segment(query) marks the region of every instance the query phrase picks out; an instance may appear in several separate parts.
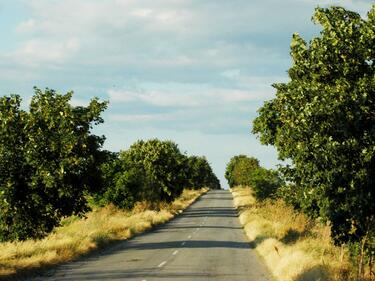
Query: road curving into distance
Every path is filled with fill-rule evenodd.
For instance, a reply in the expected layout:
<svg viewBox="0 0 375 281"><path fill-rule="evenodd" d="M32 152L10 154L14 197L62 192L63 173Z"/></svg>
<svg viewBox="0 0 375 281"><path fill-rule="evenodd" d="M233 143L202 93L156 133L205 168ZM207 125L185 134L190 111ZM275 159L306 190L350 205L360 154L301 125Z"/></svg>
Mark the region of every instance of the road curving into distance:
<svg viewBox="0 0 375 281"><path fill-rule="evenodd" d="M229 191L221 190L212 190L203 196L175 219L149 232L135 237L127 241L121 242L89 257L57 267L55 270L47 272L43 275L33 279L33 281L45 280L50 281L73 281L88 280L93 281L132 280L143 281L166 280L182 281L219 280L234 281L238 280L259 281L272 280L267 270L255 253L246 237L238 219L237 214L232 202L232 197Z"/></svg>

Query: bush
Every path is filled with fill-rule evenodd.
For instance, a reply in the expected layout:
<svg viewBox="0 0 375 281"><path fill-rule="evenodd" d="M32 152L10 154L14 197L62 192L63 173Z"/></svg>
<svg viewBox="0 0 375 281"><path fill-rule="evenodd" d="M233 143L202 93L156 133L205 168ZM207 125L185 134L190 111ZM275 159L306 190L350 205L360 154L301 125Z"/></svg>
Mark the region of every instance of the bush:
<svg viewBox="0 0 375 281"><path fill-rule="evenodd" d="M104 194L102 199L105 204L112 203L118 207L122 209L129 209L133 207L135 202L135 194L138 189L142 186L142 177L140 171L135 169L132 169L125 171L116 175L115 184L109 186Z"/></svg>
<svg viewBox="0 0 375 281"><path fill-rule="evenodd" d="M249 177L249 184L252 188L254 192L255 197L260 200L262 200L274 196L279 188L282 186L283 182L279 176L277 171L267 169L260 167L260 168L253 170Z"/></svg>

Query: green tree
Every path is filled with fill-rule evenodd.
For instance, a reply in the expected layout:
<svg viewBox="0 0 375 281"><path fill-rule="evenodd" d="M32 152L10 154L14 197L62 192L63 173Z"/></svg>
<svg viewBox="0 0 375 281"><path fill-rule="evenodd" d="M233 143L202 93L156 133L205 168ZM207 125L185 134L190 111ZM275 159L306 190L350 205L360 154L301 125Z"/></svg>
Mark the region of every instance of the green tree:
<svg viewBox="0 0 375 281"><path fill-rule="evenodd" d="M176 144L170 141L161 141L157 139L153 139L146 141L140 140L135 143L127 150L120 153L120 159L126 163L127 169L135 169L142 172L144 175L144 183L142 187L137 190L136 199L147 200L151 202L160 201L165 201L169 202L181 194L182 191L186 184L187 175L186 166L187 157L181 153Z"/></svg>
<svg viewBox="0 0 375 281"><path fill-rule="evenodd" d="M283 180L280 177L278 172L273 170L267 169L262 167L258 167L250 172L248 179L248 185L254 190L254 195L257 199L261 200L275 196L280 187L284 184Z"/></svg>
<svg viewBox="0 0 375 281"><path fill-rule="evenodd" d="M145 182L145 172L143 168L139 166L137 166L126 158L120 157L120 154L106 151L106 155L105 160L101 166L102 186L100 190L92 194L96 204L103 206L109 203L111 203L120 208L125 209L129 209L133 207L136 200L140 201L144 199L140 197L140 191L144 188Z"/></svg>
<svg viewBox="0 0 375 281"><path fill-rule="evenodd" d="M32 174L32 169L26 162L24 158L25 151L23 146L27 141L27 136L24 129L27 123L27 113L20 109L21 100L19 96L11 95L13 96L0 98L0 239L1 241L23 237L28 237L29 229L33 229L38 213L33 206L28 201L31 196L28 191L28 182Z"/></svg>
<svg viewBox="0 0 375 281"><path fill-rule="evenodd" d="M292 164L284 168L284 173L290 181L295 182L296 194L304 195L299 198L300 204L310 215L317 216L330 221L332 228L332 235L336 243L343 243L349 241L358 241L368 233L375 224L375 156L375 67L374 63L375 53L375 4L368 14L368 19L362 19L358 14L339 7L332 7L327 9L317 8L313 17L314 21L323 27L320 36L313 38L308 45L298 34L294 34L291 45L291 54L294 65L288 70L290 82L272 85L277 89L276 98L264 104L254 122L253 132L260 135L261 143L275 145L281 159L290 159Z"/></svg>
<svg viewBox="0 0 375 281"><path fill-rule="evenodd" d="M43 236L59 223L61 217L80 213L86 210L86 201L84 197L84 192L94 187L93 177L98 171L98 151L105 138L95 136L90 133L93 124L98 124L104 121L100 117L101 112L106 108L106 103L102 103L95 99L86 107L74 107L69 104L73 92L61 95L50 89L42 90L35 88L35 94L32 99L29 112L20 110L20 100L18 96L5 97L0 99L1 113L0 158L1 162L0 195L0 240L9 240L35 238Z"/></svg>
<svg viewBox="0 0 375 281"><path fill-rule="evenodd" d="M245 155L239 155L231 158L229 162L226 167L225 176L227 180L230 187L241 185L249 185L250 183L251 172L259 167L259 160L253 157L249 157Z"/></svg>
<svg viewBox="0 0 375 281"><path fill-rule="evenodd" d="M199 189L197 188L208 187L214 189L220 189L220 183L216 176L213 172L211 167L209 163L205 157L193 156L189 156L187 162L187 169L188 185L189 187Z"/></svg>

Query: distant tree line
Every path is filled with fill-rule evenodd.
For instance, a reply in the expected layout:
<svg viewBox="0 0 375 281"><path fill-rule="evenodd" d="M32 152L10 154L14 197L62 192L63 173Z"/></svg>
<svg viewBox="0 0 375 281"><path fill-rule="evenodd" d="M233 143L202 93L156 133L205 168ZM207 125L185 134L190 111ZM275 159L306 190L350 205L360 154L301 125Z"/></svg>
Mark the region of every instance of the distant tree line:
<svg viewBox="0 0 375 281"><path fill-rule="evenodd" d="M103 122L100 114L107 108L107 103L93 98L87 107L71 105L72 92L62 95L50 89L42 90L36 88L28 111L21 109L21 98L17 95L0 97L0 241L22 240L30 238L39 238L44 236L60 223L61 218L75 214L79 215L89 210L87 198L92 197L101 204L112 203L121 208L131 208L136 201L148 200L152 202L171 201L181 194L184 187L195 188L208 187L219 190L220 184L205 157L187 156L180 152L177 145L170 141L162 141L155 139L147 141L138 141L127 150L117 153L101 150L105 137L91 134L93 126Z"/></svg>
<svg viewBox="0 0 375 281"><path fill-rule="evenodd" d="M130 146L130 148L119 153L105 152L107 159L102 165L101 169L103 177L103 182L101 191L94 194L95 200L101 205L112 203L121 208L130 208L138 201L161 202L170 202L181 194L184 188L198 189L202 187L208 187L212 189L220 189L220 183L205 157L191 156L187 156L181 153L177 145L171 141L161 141L157 139L152 139L147 141L140 140Z"/></svg>

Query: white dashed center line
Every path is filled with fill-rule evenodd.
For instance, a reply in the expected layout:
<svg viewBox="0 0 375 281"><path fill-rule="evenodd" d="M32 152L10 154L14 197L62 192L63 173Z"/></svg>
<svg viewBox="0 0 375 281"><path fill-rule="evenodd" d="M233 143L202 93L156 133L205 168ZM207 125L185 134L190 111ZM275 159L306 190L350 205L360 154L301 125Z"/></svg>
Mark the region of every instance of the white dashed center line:
<svg viewBox="0 0 375 281"><path fill-rule="evenodd" d="M164 266L167 262L168 261L164 261L158 265L159 268Z"/></svg>
<svg viewBox="0 0 375 281"><path fill-rule="evenodd" d="M188 239L191 239L192 236L190 235L189 234Z"/></svg>
<svg viewBox="0 0 375 281"><path fill-rule="evenodd" d="M175 250L172 254L172 255L176 255L178 252L178 250Z"/></svg>

